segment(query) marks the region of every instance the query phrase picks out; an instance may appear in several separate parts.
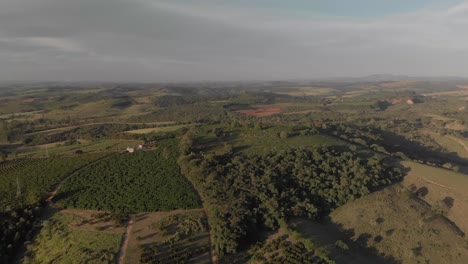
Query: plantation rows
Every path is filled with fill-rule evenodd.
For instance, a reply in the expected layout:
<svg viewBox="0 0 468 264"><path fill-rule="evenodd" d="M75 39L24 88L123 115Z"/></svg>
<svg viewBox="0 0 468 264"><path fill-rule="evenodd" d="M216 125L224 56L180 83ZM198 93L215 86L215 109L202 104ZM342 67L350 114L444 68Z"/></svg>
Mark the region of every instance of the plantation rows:
<svg viewBox="0 0 468 264"><path fill-rule="evenodd" d="M48 159L26 159L17 161L10 165L6 165L4 169L0 171L0 212L10 208L17 207L28 204L34 204L38 202L47 195L47 192L51 191L52 187L60 181L60 179L93 161L104 156L104 154L86 154L72 157L55 157ZM20 190L19 197L17 194L17 179L19 184Z"/></svg>
<svg viewBox="0 0 468 264"><path fill-rule="evenodd" d="M0 163L0 174L2 174L10 172L18 169L22 167L22 166L31 165L32 165L37 162L43 160L39 158L32 158L30 159L20 159L9 161L7 161Z"/></svg>
<svg viewBox="0 0 468 264"><path fill-rule="evenodd" d="M181 174L177 164L178 152L177 140L171 139L159 143L156 151L138 151L134 153L120 153L90 166L71 177L62 187L56 198L58 204L65 207L115 211L164 211L182 208L186 209L200 207L199 199L189 183Z"/></svg>
<svg viewBox="0 0 468 264"><path fill-rule="evenodd" d="M28 159L12 161L7 163L0 172L0 263L11 263L15 252L20 248L24 241L30 241L32 238L32 230L34 223L41 213L44 199L49 191L63 178L84 166L104 156L93 154L91 155L81 155L73 157L58 157L47 159ZM20 187L20 192L18 197L17 190L17 180Z"/></svg>

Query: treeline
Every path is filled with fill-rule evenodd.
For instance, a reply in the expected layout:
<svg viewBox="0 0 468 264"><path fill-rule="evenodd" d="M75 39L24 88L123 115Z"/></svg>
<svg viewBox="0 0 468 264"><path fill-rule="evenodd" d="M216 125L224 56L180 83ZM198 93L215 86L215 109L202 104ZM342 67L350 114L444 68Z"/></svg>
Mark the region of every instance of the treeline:
<svg viewBox="0 0 468 264"><path fill-rule="evenodd" d="M342 139L356 143L363 146L368 147L380 152L404 159L408 158L417 162L440 167L444 166L446 164L468 164L468 161L452 153L448 153L429 137L421 135L418 133L410 133L422 128L422 125L418 126L412 123L404 122L398 125L393 120L389 125L398 126L401 132L392 132L396 128L392 128L377 126L367 126L363 125L358 122L354 124L345 123L331 124L324 126L326 132L338 136ZM454 169L459 166L451 165ZM401 131L406 128L407 130Z"/></svg>
<svg viewBox="0 0 468 264"><path fill-rule="evenodd" d="M399 169L389 167L376 157L364 159L349 150L340 150L333 148L311 148L291 149L263 155L244 156L240 155L235 157L207 155L190 153L191 130L181 139L181 151L186 154L179 159L179 163L184 173L192 182L198 190L207 207L214 248L220 255L238 252L245 245L258 239L257 235L260 230L269 229L275 230L293 216L306 216L313 219L317 219L334 208L401 179L403 174Z"/></svg>
<svg viewBox="0 0 468 264"><path fill-rule="evenodd" d="M21 208L17 208L12 210L0 212L0 263L12 263L13 258L18 249L22 246L24 241L30 241L32 238L32 232L34 223L41 213L43 207L43 203L38 203L36 204L28 205Z"/></svg>

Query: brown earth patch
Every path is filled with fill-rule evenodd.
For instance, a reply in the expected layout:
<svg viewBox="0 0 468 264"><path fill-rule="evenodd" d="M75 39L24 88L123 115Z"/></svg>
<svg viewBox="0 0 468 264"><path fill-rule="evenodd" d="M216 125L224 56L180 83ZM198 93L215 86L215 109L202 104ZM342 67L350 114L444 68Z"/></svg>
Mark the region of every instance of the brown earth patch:
<svg viewBox="0 0 468 264"><path fill-rule="evenodd" d="M259 105L255 106L254 105L255 109L241 110L235 111L238 113L249 116L259 117L270 116L281 112L285 110L289 105L290 104L273 104L271 105Z"/></svg>

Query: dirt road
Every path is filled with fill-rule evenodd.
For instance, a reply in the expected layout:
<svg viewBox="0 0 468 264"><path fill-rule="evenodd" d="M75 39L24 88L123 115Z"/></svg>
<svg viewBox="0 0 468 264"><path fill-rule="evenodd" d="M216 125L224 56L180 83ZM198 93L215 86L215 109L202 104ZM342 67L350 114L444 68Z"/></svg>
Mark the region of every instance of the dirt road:
<svg viewBox="0 0 468 264"><path fill-rule="evenodd" d="M130 215L130 219L127 225L126 229L119 252L118 264L123 264L127 250L129 238L132 230L133 224L133 215Z"/></svg>

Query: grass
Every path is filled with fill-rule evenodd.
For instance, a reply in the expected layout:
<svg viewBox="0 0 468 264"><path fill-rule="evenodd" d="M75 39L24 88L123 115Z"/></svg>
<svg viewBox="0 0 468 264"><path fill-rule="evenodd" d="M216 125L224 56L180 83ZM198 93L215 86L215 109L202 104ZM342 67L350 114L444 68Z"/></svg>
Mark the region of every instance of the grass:
<svg viewBox="0 0 468 264"><path fill-rule="evenodd" d="M23 112L0 115L0 119L8 119L12 118L21 117L29 116L43 112L43 110L39 110L35 111Z"/></svg>
<svg viewBox="0 0 468 264"><path fill-rule="evenodd" d="M386 257L380 261L369 263L392 263L396 262L407 263L457 263L463 263L468 257L468 251L464 237L458 233L451 223L441 216L435 213L430 206L413 197L411 193L400 185L394 185L342 206L330 214L331 222L326 226L337 232L337 236L332 240L339 239L349 244L350 249L346 254L358 253L363 251L380 255ZM315 236L319 239L328 238L332 232L324 232L324 228L320 226L306 225L299 225L299 229L311 236ZM341 263L352 263L350 258L346 256ZM336 251L339 260L342 253Z"/></svg>
<svg viewBox="0 0 468 264"><path fill-rule="evenodd" d="M175 131L181 128L186 127L188 126L186 125L177 125L173 126L158 127L141 129L127 131L124 133L135 134L143 134L159 132L170 132Z"/></svg>
<svg viewBox="0 0 468 264"><path fill-rule="evenodd" d="M125 263L147 263L143 261L145 257L152 257L165 263L172 263L168 258L170 254L177 255L175 252L179 252L187 248L193 253L189 260L189 263L208 263L211 261L210 256L210 242L209 235L206 224L206 217L204 213L201 209L186 211L178 210L170 212L146 213L141 213L134 216L134 221L125 258ZM187 228L187 223L203 223L203 228L199 230L192 229L192 231L182 236L176 241L175 237L181 235L184 224Z"/></svg>
<svg viewBox="0 0 468 264"><path fill-rule="evenodd" d="M20 157L44 157L46 154L46 149L49 155L69 155L74 154L76 150L81 150L86 153L98 152L117 151L124 151L128 147L134 147L144 143L142 140L118 140L108 139L110 140L91 141L83 140L79 140L82 144L67 145L69 146L62 145L63 142L59 142L41 145L30 147L20 148L18 155Z"/></svg>
<svg viewBox="0 0 468 264"><path fill-rule="evenodd" d="M42 230L30 246L29 244L24 263L61 263L65 264L80 263L110 263L114 262L121 242L123 228L113 232L106 232L94 230L82 230L75 225L84 219L78 215L64 211L56 214L50 219L44 222Z"/></svg>
<svg viewBox="0 0 468 264"><path fill-rule="evenodd" d="M464 145L459 142L461 142L468 146L468 141L448 135L443 136L437 133L429 132L431 131L426 131L425 133L435 140L438 144L446 148L449 152L453 152L457 153L458 156L462 158L468 159L468 150L466 149L465 149Z"/></svg>
<svg viewBox="0 0 468 264"><path fill-rule="evenodd" d="M468 195L466 191L468 188L468 176L448 170L433 167L413 162L406 161L402 164L410 170L403 183L406 187L419 189L422 188L427 188L427 193L422 198L427 202L433 206L438 206L442 201L448 197L453 198L453 205L451 208L447 208L446 213L447 217L459 227L463 232L468 233L468 223L466 220L468 217Z"/></svg>
<svg viewBox="0 0 468 264"><path fill-rule="evenodd" d="M323 134L316 134L305 136L299 134L301 133L291 131L291 127L285 126L274 126L258 130L254 128L231 129L225 131L226 136L218 138L212 133L207 132L217 128L213 127L207 127L199 133L197 138L196 143L202 151L209 152L213 151L217 153L223 153L224 143L231 144L234 152L241 152L247 154L262 154L272 151L276 151L289 148L295 148L311 146L334 146L347 145L348 143L336 138ZM279 136L282 131L286 131L290 134L286 139Z"/></svg>

